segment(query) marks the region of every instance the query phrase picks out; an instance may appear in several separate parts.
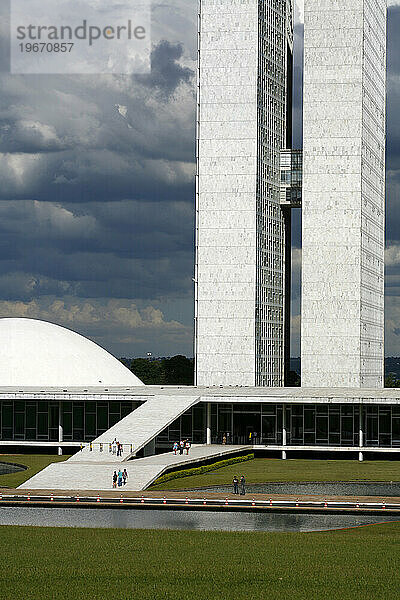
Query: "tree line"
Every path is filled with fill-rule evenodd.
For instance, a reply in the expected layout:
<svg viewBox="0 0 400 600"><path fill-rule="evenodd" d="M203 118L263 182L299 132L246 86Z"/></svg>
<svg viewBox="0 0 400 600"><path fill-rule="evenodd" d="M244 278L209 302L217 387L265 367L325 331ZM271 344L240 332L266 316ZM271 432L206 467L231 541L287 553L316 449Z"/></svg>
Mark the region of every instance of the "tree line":
<svg viewBox="0 0 400 600"><path fill-rule="evenodd" d="M146 385L181 385L190 386L194 385L194 360L181 355L179 355L169 358L163 358L151 359L147 358L121 359L124 364Z"/></svg>
<svg viewBox="0 0 400 600"><path fill-rule="evenodd" d="M194 385L194 359L186 357L182 355L178 355L170 358L138 358L132 359L122 358L121 360L145 385L179 385L190 386ZM288 387L297 387L301 385L301 379L298 373L294 371L289 371L285 385ZM395 373L391 372L385 378L385 388L400 388L400 380Z"/></svg>

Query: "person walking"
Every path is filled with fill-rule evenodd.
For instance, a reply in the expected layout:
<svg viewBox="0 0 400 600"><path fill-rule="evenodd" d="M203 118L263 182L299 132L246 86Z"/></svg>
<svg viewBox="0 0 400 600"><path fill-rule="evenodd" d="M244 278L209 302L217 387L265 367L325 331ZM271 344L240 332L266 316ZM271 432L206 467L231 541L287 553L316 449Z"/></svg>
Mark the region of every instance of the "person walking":
<svg viewBox="0 0 400 600"><path fill-rule="evenodd" d="M125 487L128 478L128 474L126 468L125 468L122 474L123 480L123 484Z"/></svg>
<svg viewBox="0 0 400 600"><path fill-rule="evenodd" d="M117 480L118 478L117 473L118 472L114 471L112 479L113 486L111 487L116 488L117 486Z"/></svg>
<svg viewBox="0 0 400 600"><path fill-rule="evenodd" d="M176 456L179 447L178 442L174 442L173 447L173 451Z"/></svg>
<svg viewBox="0 0 400 600"><path fill-rule="evenodd" d="M184 447L185 445L183 440L181 440L179 444L179 451L180 455L183 455L184 449Z"/></svg>
<svg viewBox="0 0 400 600"><path fill-rule="evenodd" d="M187 455L189 455L189 451L191 447L191 444L189 440L186 440L185 447Z"/></svg>
<svg viewBox="0 0 400 600"><path fill-rule="evenodd" d="M122 469L119 469L118 476L118 487L121 487L122 485L123 478L123 474L121 470Z"/></svg>
<svg viewBox="0 0 400 600"><path fill-rule="evenodd" d="M245 488L246 482L245 477L243 474L240 479L240 484L241 488L240 491L240 495L244 495L246 494L246 490Z"/></svg>
<svg viewBox="0 0 400 600"><path fill-rule="evenodd" d="M117 450L117 442L116 438L115 438L112 443L112 454L115 455Z"/></svg>
<svg viewBox="0 0 400 600"><path fill-rule="evenodd" d="M226 445L227 441L227 438L225 434L224 433L222 440L222 444L225 445Z"/></svg>
<svg viewBox="0 0 400 600"><path fill-rule="evenodd" d="M239 481L237 476L235 475L233 479L233 493L236 495L240 494L239 493Z"/></svg>

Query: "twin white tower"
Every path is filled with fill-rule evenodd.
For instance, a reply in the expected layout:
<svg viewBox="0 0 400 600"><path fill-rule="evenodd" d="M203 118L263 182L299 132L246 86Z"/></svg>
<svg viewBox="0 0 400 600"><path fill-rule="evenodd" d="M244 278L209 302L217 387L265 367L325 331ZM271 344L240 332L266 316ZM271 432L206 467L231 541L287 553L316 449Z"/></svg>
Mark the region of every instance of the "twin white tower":
<svg viewBox="0 0 400 600"><path fill-rule="evenodd" d="M292 73L292 0L200 0L199 29L198 134L195 350L197 385L283 386L289 365L290 299L290 201L282 200L281 150L291 149ZM303 189L302 198L303 245L302 274L302 385L306 387L383 387L384 360L385 139L386 75L386 0L305 0Z"/></svg>

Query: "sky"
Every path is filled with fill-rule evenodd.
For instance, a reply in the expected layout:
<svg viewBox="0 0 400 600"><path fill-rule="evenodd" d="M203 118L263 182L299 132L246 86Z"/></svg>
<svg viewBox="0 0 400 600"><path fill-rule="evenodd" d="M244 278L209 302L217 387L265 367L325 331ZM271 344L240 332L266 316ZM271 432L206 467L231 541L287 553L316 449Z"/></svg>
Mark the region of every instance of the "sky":
<svg viewBox="0 0 400 600"><path fill-rule="evenodd" d="M9 75L5 59L0 68L0 317L31 317L63 325L96 341L116 356L144 356L148 351L157 356L193 355L193 320L194 156L196 88L197 0L155 0L151 75L52 76ZM400 206L397 198L400 188L400 46L395 36L400 27L400 1L391 3L389 13L387 209L388 217L386 261L386 355L400 355ZM300 216L296 214L293 240L292 356L299 355L300 241ZM295 60L294 145L301 147L302 7L296 6ZM6 25L1 21L0 44L7 38Z"/></svg>

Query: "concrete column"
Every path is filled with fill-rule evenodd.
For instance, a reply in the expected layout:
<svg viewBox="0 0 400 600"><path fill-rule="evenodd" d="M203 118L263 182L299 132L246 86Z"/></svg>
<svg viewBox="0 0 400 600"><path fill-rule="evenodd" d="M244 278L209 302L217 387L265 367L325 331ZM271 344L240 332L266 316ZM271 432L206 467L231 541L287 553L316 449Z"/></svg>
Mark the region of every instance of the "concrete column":
<svg viewBox="0 0 400 600"><path fill-rule="evenodd" d="M58 436L58 440L59 442L63 442L63 426L62 407L62 403L60 400L59 405L59 417ZM62 446L58 446L58 455L61 456L62 454Z"/></svg>
<svg viewBox="0 0 400 600"><path fill-rule="evenodd" d="M211 445L212 443L212 435L211 414L211 403L207 403L206 408L206 441L207 445Z"/></svg>
<svg viewBox="0 0 400 600"><path fill-rule="evenodd" d="M285 446L287 445L287 434L286 413L286 406L284 403L283 407L282 418L282 445ZM286 450L282 450L282 459L286 461L287 455Z"/></svg>
<svg viewBox="0 0 400 600"><path fill-rule="evenodd" d="M364 447L364 439L363 418L363 406L361 403L359 406L359 447L362 448ZM364 458L364 454L361 450L359 453L359 462L363 462Z"/></svg>

